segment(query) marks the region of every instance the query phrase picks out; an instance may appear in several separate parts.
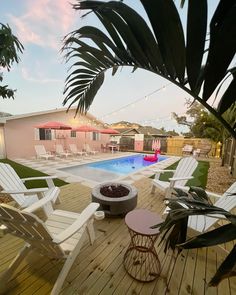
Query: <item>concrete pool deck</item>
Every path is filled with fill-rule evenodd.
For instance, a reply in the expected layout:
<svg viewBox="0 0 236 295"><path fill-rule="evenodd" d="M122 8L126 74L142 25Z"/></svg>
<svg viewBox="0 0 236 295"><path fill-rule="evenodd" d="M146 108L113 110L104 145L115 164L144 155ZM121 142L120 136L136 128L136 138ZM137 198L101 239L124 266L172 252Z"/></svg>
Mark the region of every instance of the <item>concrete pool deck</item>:
<svg viewBox="0 0 236 295"><path fill-rule="evenodd" d="M91 170L85 168L83 172L83 177L74 175L58 169L80 165L83 165L88 163L112 159L128 156L134 155L137 153L123 152L112 153L100 153L94 156L79 157L57 158L54 160L34 159L36 158L28 159L19 158L13 160L21 164L40 171L45 173L49 175L55 175L59 178L69 183L78 182L84 185L92 188L99 183L106 181L116 180L117 181L124 181L130 184L142 178L149 177L154 174L155 169L164 169L174 163L180 159L180 157L174 156L167 156L168 158L162 161L149 166L143 168L133 173L126 175L119 175L114 173L96 169L93 172L93 179L91 179Z"/></svg>

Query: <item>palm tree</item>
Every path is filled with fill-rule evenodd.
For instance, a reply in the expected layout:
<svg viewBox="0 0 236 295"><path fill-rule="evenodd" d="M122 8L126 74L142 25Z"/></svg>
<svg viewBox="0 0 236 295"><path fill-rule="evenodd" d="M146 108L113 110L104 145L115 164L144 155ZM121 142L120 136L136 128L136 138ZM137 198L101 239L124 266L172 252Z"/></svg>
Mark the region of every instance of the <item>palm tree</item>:
<svg viewBox="0 0 236 295"><path fill-rule="evenodd" d="M24 48L23 46L17 38L17 37L13 35L11 30L9 26L4 24L0 23L0 67L5 68L9 71L10 71L11 67L14 62L18 63L19 62L19 58L18 53L22 53ZM0 97L5 98L14 98L14 90L8 88L8 85L3 85L5 86L0 86ZM2 82L3 78L1 72L0 75L0 82Z"/></svg>
<svg viewBox="0 0 236 295"><path fill-rule="evenodd" d="M213 114L236 139L236 132L233 125L225 119L223 115L228 108L235 104L236 92L236 67L231 66L236 51L236 0L220 0L220 1L210 22L210 29L209 40L206 40L207 26L207 0L195 1L189 0L188 5L186 43L183 28L179 14L173 0L140 0L147 15L149 24L133 9L122 2L112 1L107 2L101 1L78 1L72 6L76 10L86 10L91 9L98 18L106 30L106 33L94 26L85 26L72 32L65 37L63 48L66 53L67 61L76 59L66 80L64 105L69 103L68 109L77 102L77 111L87 111L104 80L104 74L106 70L113 69L113 75L119 66L131 66L135 70L139 68L155 73L178 86L189 94ZM209 99L214 92L224 84L225 80L231 76L231 82L222 95L218 100L217 109L210 104ZM185 1L181 0L182 6Z"/></svg>

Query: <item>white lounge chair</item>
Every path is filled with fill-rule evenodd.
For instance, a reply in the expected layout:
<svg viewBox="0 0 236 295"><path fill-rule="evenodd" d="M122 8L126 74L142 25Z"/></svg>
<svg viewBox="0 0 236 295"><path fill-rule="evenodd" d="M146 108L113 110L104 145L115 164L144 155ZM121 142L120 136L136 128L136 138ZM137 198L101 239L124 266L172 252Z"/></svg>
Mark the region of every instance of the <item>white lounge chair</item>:
<svg viewBox="0 0 236 295"><path fill-rule="evenodd" d="M53 180L57 176L49 176L33 177L21 179L19 177L13 168L8 164L0 163L0 184L3 189L2 193L6 193L11 195L12 199L16 202L19 208L26 208L36 202L40 199L45 197L52 196L54 202L59 201L58 197L60 192L59 188L54 186ZM30 180L38 180L40 179L46 180L48 188L41 188L27 189L23 182ZM48 211L48 207L43 207L45 213L46 215Z"/></svg>
<svg viewBox="0 0 236 295"><path fill-rule="evenodd" d="M192 154L193 150L193 146L191 145L185 145L182 149L182 154L188 154L188 155Z"/></svg>
<svg viewBox="0 0 236 295"><path fill-rule="evenodd" d="M165 192L165 197L170 197L173 189L175 187L187 190L189 188L185 186L187 182L187 181L193 178L192 175L195 170L197 167L198 163L196 159L192 157L185 157L187 158L182 158L179 162L177 167L176 170L156 170L155 178L152 182L152 189L151 193L154 193L156 187ZM163 181L159 179L160 175L166 172L173 172L173 177L168 180L170 181Z"/></svg>
<svg viewBox="0 0 236 295"><path fill-rule="evenodd" d="M74 144L69 144L69 147L72 154L77 155L84 156L82 155L87 155L87 153L83 151L80 151L78 150L76 145Z"/></svg>
<svg viewBox="0 0 236 295"><path fill-rule="evenodd" d="M99 152L98 151L94 150L92 150L90 146L88 144L84 144L84 151L85 149L86 153L95 155Z"/></svg>
<svg viewBox="0 0 236 295"><path fill-rule="evenodd" d="M45 145L35 145L36 157L40 159L41 158L48 160L49 159L55 159L55 156L53 155L49 152L47 152L44 146Z"/></svg>
<svg viewBox="0 0 236 295"><path fill-rule="evenodd" d="M214 206L219 207L227 211L229 211L233 210L236 206L236 183L235 181L223 195L221 195L206 191L206 192L210 198L213 198L218 200L214 203ZM193 216L189 216L188 223L188 227L195 231L199 233L202 233L209 230L212 226L218 222L220 218L224 218L221 216L214 215L214 217L209 216L205 215L191 215ZM166 216L170 210L167 206L164 212L163 211L163 216ZM184 203L181 205L185 207Z"/></svg>
<svg viewBox="0 0 236 295"><path fill-rule="evenodd" d="M7 232L24 240L26 244L7 269L7 270L0 275L0 293L2 294L8 291L8 282L11 278L22 261L31 251L38 252L39 255L46 256L51 259L63 259L65 262L51 292L51 295L58 295L65 279L79 253L85 239L85 233L88 233L91 245L95 238L95 235L93 225L93 215L100 205L97 203L91 203L83 210L81 214L67 211L57 210L53 211L48 217L46 222L41 221L38 217L31 213L31 208L21 211L5 204L0 205L0 223L4 224ZM36 207L40 208L44 204L41 199L39 202L34 205L34 211Z"/></svg>
<svg viewBox="0 0 236 295"><path fill-rule="evenodd" d="M60 144L56 144L56 154L61 157L65 157L67 158L68 156L72 156L72 153L65 151L62 145Z"/></svg>

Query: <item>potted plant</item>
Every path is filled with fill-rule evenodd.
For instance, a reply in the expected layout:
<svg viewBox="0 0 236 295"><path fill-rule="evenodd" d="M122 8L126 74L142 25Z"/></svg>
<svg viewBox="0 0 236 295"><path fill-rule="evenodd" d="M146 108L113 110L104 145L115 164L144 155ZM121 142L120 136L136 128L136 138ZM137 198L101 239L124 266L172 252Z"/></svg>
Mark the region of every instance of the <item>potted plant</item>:
<svg viewBox="0 0 236 295"><path fill-rule="evenodd" d="M168 203L169 211L164 222L153 227L159 227L162 234L161 242L165 244L165 252L170 248L179 252L183 249L189 249L214 246L229 242L236 239L236 215L232 214L224 209L214 206L205 191L201 188L191 187L188 193L185 192L179 189L175 189L175 192L173 198L167 199ZM191 238L187 238L188 217L195 215L203 215L211 217L219 218L227 220L227 224L225 224L212 230L205 232ZM209 286L216 286L224 279L236 275L236 244L219 267L214 276L209 282ZM230 194L231 196L236 195L234 194Z"/></svg>

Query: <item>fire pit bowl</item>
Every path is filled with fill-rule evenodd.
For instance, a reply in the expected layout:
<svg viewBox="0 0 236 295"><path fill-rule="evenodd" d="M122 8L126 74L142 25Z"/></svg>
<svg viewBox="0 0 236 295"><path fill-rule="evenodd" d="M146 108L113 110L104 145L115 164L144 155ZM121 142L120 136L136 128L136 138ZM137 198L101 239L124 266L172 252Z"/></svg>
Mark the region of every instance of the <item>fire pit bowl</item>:
<svg viewBox="0 0 236 295"><path fill-rule="evenodd" d="M135 187L124 182L106 182L95 186L92 190L92 201L100 204L99 210L104 211L107 216L113 216L124 215L135 208L137 204L137 197L138 193Z"/></svg>

